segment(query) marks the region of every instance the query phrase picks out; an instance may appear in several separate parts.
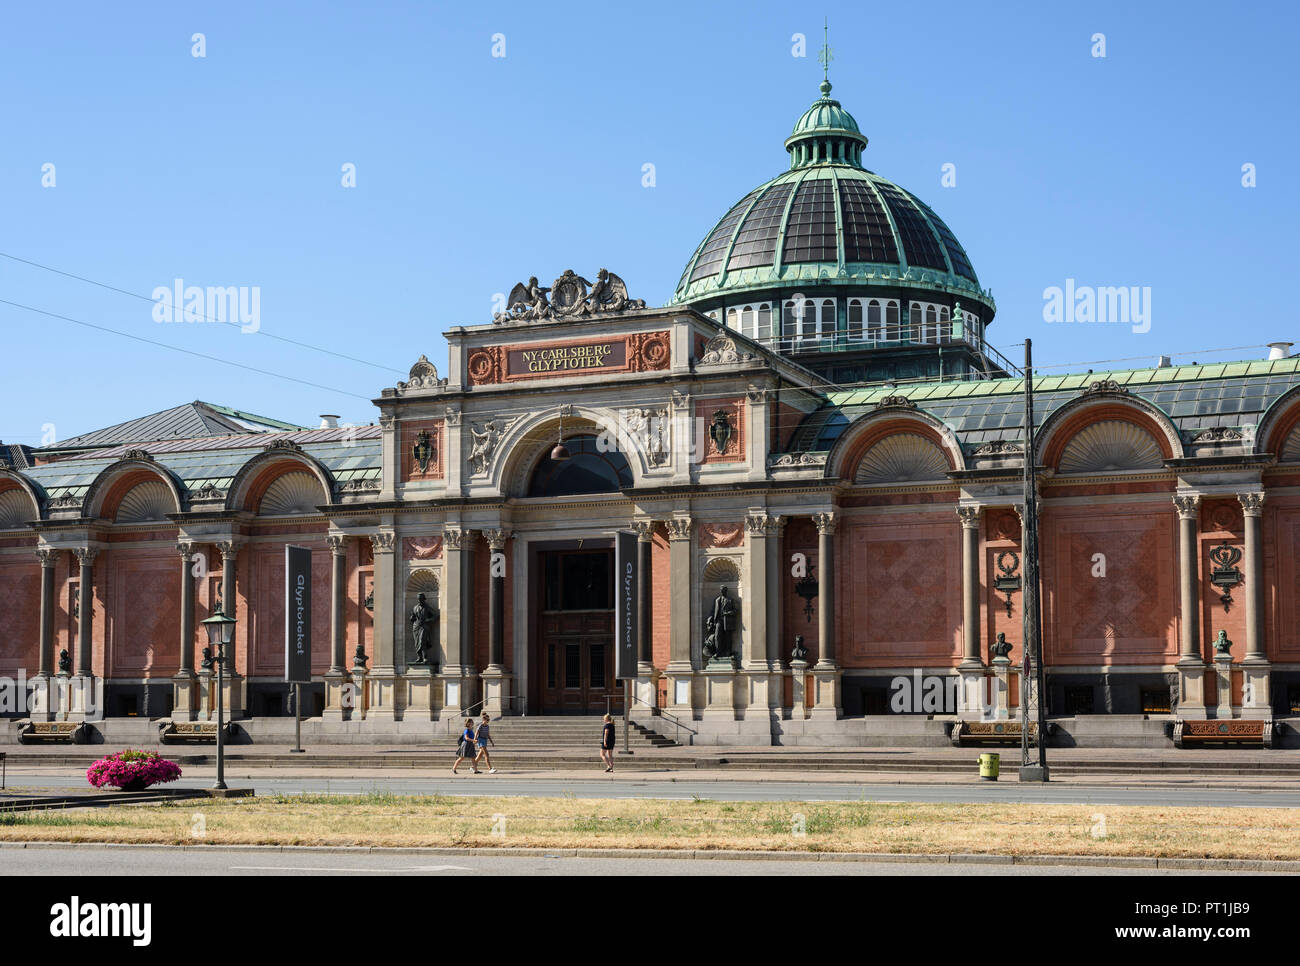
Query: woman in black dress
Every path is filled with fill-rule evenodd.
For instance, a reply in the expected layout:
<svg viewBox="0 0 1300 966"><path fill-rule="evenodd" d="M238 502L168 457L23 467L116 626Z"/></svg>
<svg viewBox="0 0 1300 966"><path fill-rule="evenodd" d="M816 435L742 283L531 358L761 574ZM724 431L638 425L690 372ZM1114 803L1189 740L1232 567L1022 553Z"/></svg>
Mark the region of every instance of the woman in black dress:
<svg viewBox="0 0 1300 966"><path fill-rule="evenodd" d="M604 717L601 742L601 757L606 766L604 771L613 772L613 750L615 746L615 728L611 714L606 713Z"/></svg>

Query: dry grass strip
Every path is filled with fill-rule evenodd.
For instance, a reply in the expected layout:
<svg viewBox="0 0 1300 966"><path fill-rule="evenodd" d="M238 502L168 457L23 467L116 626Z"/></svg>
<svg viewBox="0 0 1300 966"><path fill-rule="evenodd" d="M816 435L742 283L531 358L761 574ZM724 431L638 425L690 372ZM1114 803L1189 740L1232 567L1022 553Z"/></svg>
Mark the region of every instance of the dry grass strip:
<svg viewBox="0 0 1300 966"><path fill-rule="evenodd" d="M725 802L704 800L411 797L379 793L362 795L303 795L0 814L0 841L54 841L190 845L204 844L413 847L502 847L663 849L796 850L813 852L964 853L1270 859L1300 860L1300 809L1014 804Z"/></svg>

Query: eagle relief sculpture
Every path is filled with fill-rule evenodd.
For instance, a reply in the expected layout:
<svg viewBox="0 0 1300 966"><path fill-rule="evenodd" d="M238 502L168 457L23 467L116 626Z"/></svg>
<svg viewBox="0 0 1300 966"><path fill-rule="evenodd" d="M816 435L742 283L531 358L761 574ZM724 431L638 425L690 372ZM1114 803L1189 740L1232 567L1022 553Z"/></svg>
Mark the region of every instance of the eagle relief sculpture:
<svg viewBox="0 0 1300 966"><path fill-rule="evenodd" d="M536 276L530 277L527 283L516 283L508 296L505 310L494 314L494 323L571 318L587 315L610 314L645 308L644 300L629 298L626 285L620 277L606 269L600 268L595 284L567 269L549 288L540 286Z"/></svg>

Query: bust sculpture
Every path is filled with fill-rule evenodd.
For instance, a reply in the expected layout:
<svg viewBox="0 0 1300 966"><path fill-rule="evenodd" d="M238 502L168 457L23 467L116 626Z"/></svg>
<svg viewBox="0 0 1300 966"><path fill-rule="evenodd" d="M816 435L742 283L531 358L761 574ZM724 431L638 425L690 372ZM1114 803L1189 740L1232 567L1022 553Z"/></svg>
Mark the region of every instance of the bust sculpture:
<svg viewBox="0 0 1300 966"><path fill-rule="evenodd" d="M1216 655L1226 655L1230 656L1230 650L1232 643L1228 638L1225 630L1220 629L1218 633L1214 646Z"/></svg>
<svg viewBox="0 0 1300 966"><path fill-rule="evenodd" d="M994 642L990 644L990 648L991 662L1005 663L1009 663L1009 654L1013 646L1011 642L1006 641L1004 632L999 632Z"/></svg>

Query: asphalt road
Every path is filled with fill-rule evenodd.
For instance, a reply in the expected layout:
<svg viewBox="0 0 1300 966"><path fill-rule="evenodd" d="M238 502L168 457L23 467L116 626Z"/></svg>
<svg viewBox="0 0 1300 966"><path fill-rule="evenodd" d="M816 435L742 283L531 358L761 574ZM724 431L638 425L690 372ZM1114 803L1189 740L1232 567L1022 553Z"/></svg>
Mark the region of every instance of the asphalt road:
<svg viewBox="0 0 1300 966"><path fill-rule="evenodd" d="M84 846L64 848L0 848L0 876L267 876L422 875L426 876L519 875L655 875L728 876L751 875L798 876L818 875L963 876L1060 876L1105 875L1112 876L1225 875L1220 872L1089 867L887 862L832 862L761 859L684 859L416 854L350 853L346 851L280 851L252 849L175 849Z"/></svg>
<svg viewBox="0 0 1300 966"><path fill-rule="evenodd" d="M258 775L248 779L228 772L227 783L232 787L253 787L257 795L314 793L355 794L378 792L406 795L610 798L703 799L734 801L830 801L1070 804L1241 807L1300 807L1300 790L1265 791L1224 788L1191 784L1185 787L1137 787L1067 784L1029 785L1016 782L972 782L968 784L860 784L811 781L789 782L634 779L557 779L512 777L507 774L436 778L400 777L349 778L343 777L277 777ZM86 789L84 775L11 774L10 785ZM211 779L184 779L168 787L210 788Z"/></svg>

